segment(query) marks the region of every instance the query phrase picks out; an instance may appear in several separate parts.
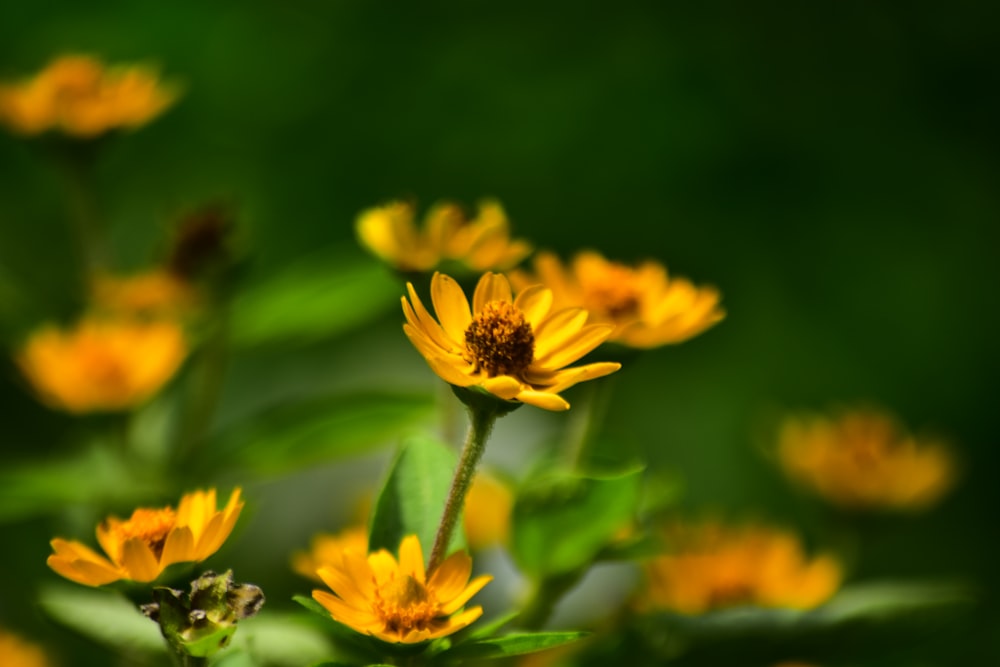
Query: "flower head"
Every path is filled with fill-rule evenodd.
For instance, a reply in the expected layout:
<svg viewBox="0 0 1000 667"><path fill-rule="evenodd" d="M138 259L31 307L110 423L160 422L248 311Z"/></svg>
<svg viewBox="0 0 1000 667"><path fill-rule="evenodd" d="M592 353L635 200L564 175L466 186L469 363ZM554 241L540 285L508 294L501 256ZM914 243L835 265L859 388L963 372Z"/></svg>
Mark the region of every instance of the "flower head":
<svg viewBox="0 0 1000 667"><path fill-rule="evenodd" d="M87 55L65 55L54 60L34 77L17 83L0 86L0 121L19 134L34 135L53 129L80 138L94 137L117 128L135 128L148 122L173 104L179 94L175 86L162 83L154 69L140 65L107 67L100 61Z"/></svg>
<svg viewBox="0 0 1000 667"><path fill-rule="evenodd" d="M475 272L508 268L520 262L532 249L526 241L510 239L508 220L499 202L488 200L480 203L478 217L468 221L461 209L452 203L439 203L427 213L422 230L418 230L414 220L414 208L407 203L395 202L366 210L357 219L356 228L361 243L382 260L402 271L430 271L444 262L452 262Z"/></svg>
<svg viewBox="0 0 1000 667"><path fill-rule="evenodd" d="M600 362L571 368L564 368L601 344L614 329L610 324L585 325L588 313L579 307L552 311L552 292L540 285L523 289L514 299L508 279L501 274L487 273L478 282L471 306L460 286L447 275L435 273L431 282L431 296L438 322L426 310L412 285L408 283L409 301L404 297L402 303L407 322L403 330L434 371L447 382L458 387L478 387L503 400L527 403L549 410L566 410L570 406L558 393L578 383L606 375L619 369L620 363Z"/></svg>
<svg viewBox="0 0 1000 667"><path fill-rule="evenodd" d="M292 567L294 571L306 577L320 581L317 571L324 566L342 567L344 552L349 551L367 555L368 549L368 531L366 526L359 524L349 527L336 534L320 534L313 537L310 544L310 549L305 552L296 552L292 557Z"/></svg>
<svg viewBox="0 0 1000 667"><path fill-rule="evenodd" d="M956 464L950 451L942 443L909 435L889 414L868 409L845 412L837 417L807 416L786 418L780 430L777 449L778 460L788 476L825 499L839 506L857 509L877 509L918 510L933 504L953 485L956 474Z"/></svg>
<svg viewBox="0 0 1000 667"><path fill-rule="evenodd" d="M342 562L321 567L317 573L333 592L314 590L312 596L331 613L333 619L361 633L371 635L385 642L411 644L449 635L467 626L482 614L481 606L459 611L493 577L484 575L469 581L472 564L471 559L465 552L456 552L443 561L428 577L426 572L419 539L412 535L403 539L399 551L399 560L385 549L368 554L351 550L344 551Z"/></svg>
<svg viewBox="0 0 1000 667"><path fill-rule="evenodd" d="M646 602L653 608L667 609L686 614L698 614L721 608L744 605L801 609L813 608L828 599L838 588L842 574L837 560L825 555L808 558L795 535L770 527L753 525L729 526L711 523L675 526L666 533L669 552L646 563L648 585Z"/></svg>
<svg viewBox="0 0 1000 667"><path fill-rule="evenodd" d="M232 531L243 506L238 487L232 493L224 509L217 509L215 489L193 492L183 496L176 510L170 506L159 508L138 508L125 521L113 515L98 525L96 532L98 541L107 557L103 557L82 543L56 538L50 542L54 551L46 563L60 575L84 585L97 586L121 580L148 582L155 580L170 565L183 562L200 562L218 550Z"/></svg>
<svg viewBox="0 0 1000 667"><path fill-rule="evenodd" d="M182 363L187 351L183 332L179 324L171 320L141 321L131 319L86 317L70 329L61 329L51 325L45 326L31 335L17 356L17 361L24 375L46 403L53 407L75 413L125 410L143 402L156 393L174 374Z"/></svg>
<svg viewBox="0 0 1000 667"><path fill-rule="evenodd" d="M3 664L7 667L48 667L51 663L42 649L37 645L27 641L19 636L4 630L0 628L0 654L3 658Z"/></svg>
<svg viewBox="0 0 1000 667"><path fill-rule="evenodd" d="M609 261L594 251L584 251L577 254L570 265L566 267L553 253L539 253L534 260L535 274L513 270L510 280L517 288L540 283L552 290L555 308L576 306L587 309L596 322L609 323L616 327L607 340L636 348L651 348L684 341L700 333L724 318L724 312L719 305L720 295L713 287L697 287L685 278L669 278L666 269L656 262L648 261L634 268L620 263Z"/></svg>

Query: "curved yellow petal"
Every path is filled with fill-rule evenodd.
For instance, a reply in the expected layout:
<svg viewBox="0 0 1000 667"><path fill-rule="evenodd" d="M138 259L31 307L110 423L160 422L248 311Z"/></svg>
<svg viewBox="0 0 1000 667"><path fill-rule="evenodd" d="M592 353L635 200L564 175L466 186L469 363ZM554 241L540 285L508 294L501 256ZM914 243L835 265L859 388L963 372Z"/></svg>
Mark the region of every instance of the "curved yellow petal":
<svg viewBox="0 0 1000 667"><path fill-rule="evenodd" d="M421 547L417 535L409 535L402 540L399 551L399 567L402 572L410 575L420 583L425 583L425 567Z"/></svg>
<svg viewBox="0 0 1000 667"><path fill-rule="evenodd" d="M433 590L439 602L447 602L458 596L467 584L472 570L472 559L465 551L458 551L449 556L434 570L428 583L429 588Z"/></svg>
<svg viewBox="0 0 1000 667"><path fill-rule="evenodd" d="M516 298L514 304L523 314L533 330L538 327L550 310L553 302L553 296L552 291L541 285L532 285L521 291Z"/></svg>
<svg viewBox="0 0 1000 667"><path fill-rule="evenodd" d="M481 381L480 386L487 391L500 398L506 400L513 400L523 389L523 384L513 377L503 375L491 378L487 378Z"/></svg>
<svg viewBox="0 0 1000 667"><path fill-rule="evenodd" d="M580 308L568 308L551 314L534 330L535 340L535 359L544 358L564 345L569 340L576 336L583 327L588 317L587 311Z"/></svg>
<svg viewBox="0 0 1000 667"><path fill-rule="evenodd" d="M561 368L576 361L590 352L606 341L615 329L614 325L595 324L583 327L574 337L567 340L560 346L551 350L544 356L536 355L533 365L541 367L554 369Z"/></svg>
<svg viewBox="0 0 1000 667"><path fill-rule="evenodd" d="M353 580L346 572L334 567L321 567L315 572L321 580L348 605L359 608L365 608L369 606L369 599L358 587Z"/></svg>
<svg viewBox="0 0 1000 667"><path fill-rule="evenodd" d="M473 312L478 313L482 312L488 303L496 301L513 302L512 292L508 279L503 274L495 273L485 273L478 282L473 297Z"/></svg>
<svg viewBox="0 0 1000 667"><path fill-rule="evenodd" d="M122 552L123 558L122 567L128 574L128 578L140 582L149 582L155 580L162 571L157 559L147 544L141 538L131 538L124 541Z"/></svg>
<svg viewBox="0 0 1000 667"><path fill-rule="evenodd" d="M517 395L516 400L544 409L552 411L565 411L570 408L570 404L557 394L534 390L524 390Z"/></svg>
<svg viewBox="0 0 1000 667"><path fill-rule="evenodd" d="M165 568L171 564L196 560L194 546L194 538L190 528L185 526L172 529L166 539L160 559L160 564L161 568Z"/></svg>
<svg viewBox="0 0 1000 667"><path fill-rule="evenodd" d="M467 298L461 288L455 280L445 274L435 273L431 281L431 298L439 322L452 341L460 343L464 340L465 331L472 322L472 316Z"/></svg>

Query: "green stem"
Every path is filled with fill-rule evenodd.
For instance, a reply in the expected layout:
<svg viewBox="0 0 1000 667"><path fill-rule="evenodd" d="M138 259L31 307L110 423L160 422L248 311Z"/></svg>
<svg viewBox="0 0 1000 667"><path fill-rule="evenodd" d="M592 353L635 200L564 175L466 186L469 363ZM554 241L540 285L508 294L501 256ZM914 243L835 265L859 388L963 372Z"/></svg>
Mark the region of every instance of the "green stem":
<svg viewBox="0 0 1000 667"><path fill-rule="evenodd" d="M470 424L465 443L455 473L435 540L427 570L430 575L447 555L447 551L452 534L461 514L465 497L474 475L477 466L485 450L485 446L498 416L498 411L487 404L469 406Z"/></svg>

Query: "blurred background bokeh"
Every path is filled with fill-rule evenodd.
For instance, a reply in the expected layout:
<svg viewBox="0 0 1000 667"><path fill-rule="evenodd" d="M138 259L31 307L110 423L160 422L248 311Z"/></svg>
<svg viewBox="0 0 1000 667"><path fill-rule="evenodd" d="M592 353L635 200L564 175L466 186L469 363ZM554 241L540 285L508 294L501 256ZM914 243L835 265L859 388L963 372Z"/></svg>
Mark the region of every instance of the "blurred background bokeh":
<svg viewBox="0 0 1000 667"><path fill-rule="evenodd" d="M0 77L28 76L62 51L93 53L111 62L152 61L184 88L183 99L155 123L107 143L94 185L122 271L148 265L176 218L207 202L222 202L236 213L245 284L259 284L318 256L366 262L354 238L354 219L365 208L399 197L425 207L442 198L473 205L486 196L502 201L516 235L565 256L588 247L620 260L658 259L673 273L720 288L727 318L685 345L653 350L622 370L600 443L607 456L641 461L680 480L682 508L774 519L817 539L830 528L827 508L786 482L766 453L781 413L859 403L885 405L913 429L946 436L961 457L961 481L945 500L927 512L876 523L851 578L927 578L966 581L979 591L979 603L963 628L924 637L922 665L993 664L1000 660L996 517L1000 502L997 438L997 264L1000 260L999 11L989 3L617 2L594 10L578 3L194 2L5 2L0 10ZM72 312L79 267L57 174L30 142L4 132L0 140L0 324L9 348L34 324ZM402 335L398 300L390 297L374 325L278 350L248 347L231 359L219 419L263 409L289 397L388 384L423 392L438 382ZM226 555L240 578L262 585L275 609L288 606L290 593L310 590L288 567L288 551L351 514L341 500L379 480L388 449L381 454L252 481L218 475L223 484L244 484L248 512ZM32 606L37 583L56 576L45 567L49 537L74 524L53 513L18 516L0 525L0 622L43 641L70 642ZM3 425L1 466L56 457L77 423L38 404L8 361L0 380ZM521 411L500 422L488 458L513 469L529 434L563 417ZM82 642L62 645L65 665L88 651Z"/></svg>

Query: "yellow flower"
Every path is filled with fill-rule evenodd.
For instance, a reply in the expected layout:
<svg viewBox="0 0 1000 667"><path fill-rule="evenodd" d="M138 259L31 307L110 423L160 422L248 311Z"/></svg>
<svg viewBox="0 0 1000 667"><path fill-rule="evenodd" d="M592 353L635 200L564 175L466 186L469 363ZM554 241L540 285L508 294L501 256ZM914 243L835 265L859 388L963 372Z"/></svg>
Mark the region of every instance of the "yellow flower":
<svg viewBox="0 0 1000 667"><path fill-rule="evenodd" d="M455 552L427 577L419 539L412 534L401 541L398 561L385 549L369 554L347 550L340 565L329 565L319 569L318 574L334 593L315 589L311 596L329 611L333 619L361 633L371 635L385 642L411 644L449 635L467 626L483 613L479 606L460 611L467 601L493 578L488 575L480 576L469 582L472 564L470 556L463 552Z"/></svg>
<svg viewBox="0 0 1000 667"><path fill-rule="evenodd" d="M38 646L10 632L0 629L0 656L2 656L2 662L5 667L47 667L51 664L43 650Z"/></svg>
<svg viewBox="0 0 1000 667"><path fill-rule="evenodd" d="M173 321L141 321L87 317L67 331L48 324L32 334L18 355L17 361L24 374L46 403L53 407L75 413L124 410L143 402L157 392L177 371L187 351L182 328Z"/></svg>
<svg viewBox="0 0 1000 667"><path fill-rule="evenodd" d="M720 295L713 287L697 287L685 278L669 278L665 266L649 260L635 268L609 261L594 251L582 251L575 256L570 266L566 266L552 253L539 253L534 260L535 274L519 271L510 272L511 282L519 289L539 282L553 291L555 308L576 306L587 309L596 322L611 323L616 327L608 340L635 348L651 348L684 341L702 332L721 320L726 313L719 305Z"/></svg>
<svg viewBox="0 0 1000 667"><path fill-rule="evenodd" d="M439 203L427 213L422 232L415 224L413 207L408 203L395 202L363 211L357 219L356 228L361 243L382 260L402 271L429 271L444 262L455 262L475 272L507 268L516 264L531 252L531 247L526 241L510 239L508 220L499 202L488 200L480 203L478 218L468 221L459 206L449 203Z"/></svg>
<svg viewBox="0 0 1000 667"><path fill-rule="evenodd" d="M602 343L613 330L613 326L602 324L586 325L587 311L576 307L552 311L552 292L540 285L523 289L514 300L508 279L501 274L485 273L476 287L471 307L460 286L447 275L435 273L431 282L431 297L440 325L426 310L411 284L407 285L410 301L403 297L402 303L407 322L403 330L434 371L447 382L458 387L478 387L506 401L518 401L549 410L567 410L570 406L558 393L576 384L611 373L621 368L619 363L601 362L570 368L563 367L581 358Z"/></svg>
<svg viewBox="0 0 1000 667"><path fill-rule="evenodd" d="M100 60L84 55L65 55L54 60L36 76L18 83L0 86L0 120L18 134L33 135L54 129L81 138L94 137L116 128L135 128L148 122L174 103L180 93L175 86L161 83L154 68L137 65L106 67Z"/></svg>
<svg viewBox="0 0 1000 667"><path fill-rule="evenodd" d="M236 487L222 511L217 509L215 488L183 495L176 510L169 506L161 508L139 508L125 521L111 515L96 528L97 539L106 554L106 558L79 542L55 538L51 542L54 553L48 557L47 564L60 575L84 585L97 586L121 580L148 582L155 580L169 565L185 562L201 562L220 548L231 532L243 506L240 489Z"/></svg>
<svg viewBox="0 0 1000 667"><path fill-rule="evenodd" d="M956 464L948 448L936 441L918 438L908 433L889 415L869 409L844 412L836 418L817 416L789 417L781 426L777 448L778 460L787 475L830 502L846 508L869 509L919 510L933 504L953 485L956 474Z"/></svg>
<svg viewBox="0 0 1000 667"><path fill-rule="evenodd" d="M129 276L119 276L107 274L99 274L94 279L92 287L92 302L97 310L120 315L159 316L173 317L184 314L193 308L196 300L195 291L191 285L169 272L160 269Z"/></svg>
<svg viewBox="0 0 1000 667"><path fill-rule="evenodd" d="M508 486L495 477L480 470L476 474L466 495L463 516L463 523L467 541L471 550L477 550L507 543L510 531L510 522L513 503L513 494Z"/></svg>
<svg viewBox="0 0 1000 667"><path fill-rule="evenodd" d="M667 609L686 614L698 614L721 608L743 605L800 609L812 608L824 602L837 590L842 577L841 566L827 554L808 559L795 535L771 527L750 525L736 527L709 522L704 524L675 526L665 534L669 552L647 562L645 567L649 585L646 591L646 603L653 608Z"/></svg>
<svg viewBox="0 0 1000 667"><path fill-rule="evenodd" d="M367 527L363 525L351 526L336 534L318 534L311 540L310 549L306 552L296 552L292 558L292 566L294 571L306 577L320 581L317 571L322 567L329 566L337 568L342 567L344 551L351 551L361 554L368 554L368 534Z"/></svg>

